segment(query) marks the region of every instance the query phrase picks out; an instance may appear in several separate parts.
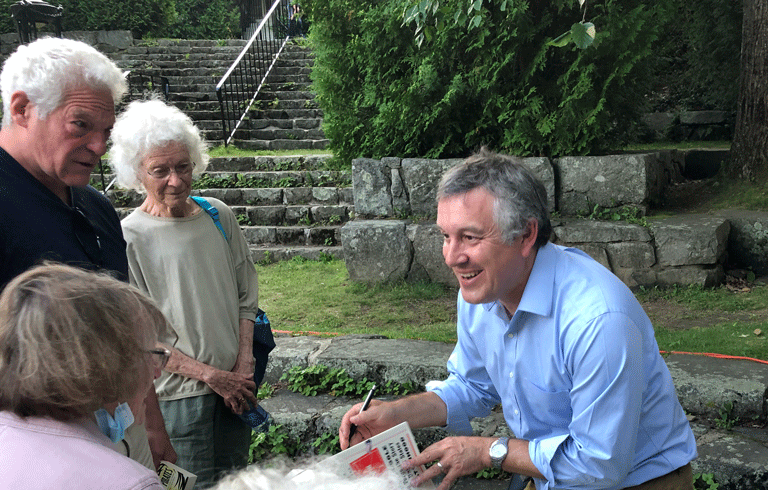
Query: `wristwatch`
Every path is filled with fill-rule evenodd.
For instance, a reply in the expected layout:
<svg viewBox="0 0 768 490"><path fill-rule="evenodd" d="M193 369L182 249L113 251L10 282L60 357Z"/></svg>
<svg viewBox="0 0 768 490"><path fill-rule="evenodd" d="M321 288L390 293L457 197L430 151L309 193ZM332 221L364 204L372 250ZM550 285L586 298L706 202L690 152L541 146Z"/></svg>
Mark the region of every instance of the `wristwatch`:
<svg viewBox="0 0 768 490"><path fill-rule="evenodd" d="M509 437L501 437L492 443L490 447L489 453L491 461L492 467L497 469L501 469L502 464L506 457L508 452L508 445Z"/></svg>

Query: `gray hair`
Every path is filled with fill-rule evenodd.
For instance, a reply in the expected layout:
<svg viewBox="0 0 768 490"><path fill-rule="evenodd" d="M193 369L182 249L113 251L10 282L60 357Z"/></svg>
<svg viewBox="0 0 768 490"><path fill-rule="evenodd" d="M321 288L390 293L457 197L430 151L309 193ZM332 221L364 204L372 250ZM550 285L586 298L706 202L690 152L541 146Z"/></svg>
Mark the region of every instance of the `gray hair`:
<svg viewBox="0 0 768 490"><path fill-rule="evenodd" d="M476 188L481 187L494 196L494 220L500 231L504 242L510 244L524 232L530 219L535 219L538 223L537 248L547 244L552 231L547 204L547 194L543 185L522 162L520 158L491 152L484 147L480 151L446 172L440 181L437 192L437 201L456 195L466 193Z"/></svg>
<svg viewBox="0 0 768 490"><path fill-rule="evenodd" d="M95 273L61 264L48 263L29 270L13 279L0 295L0 410L9 410L20 416L45 416L64 421L86 416L108 403L124 401L136 395L151 374L145 351L156 343L158 331L165 331L167 324L164 316L151 300L131 286L103 273Z"/></svg>
<svg viewBox="0 0 768 490"><path fill-rule="evenodd" d="M143 162L154 151L165 147L173 143L180 143L188 150L191 161L195 166L192 174L196 176L204 172L208 164L209 158L207 151L207 145L202 138L200 131L189 117L180 110L157 99L131 102L117 118L111 134L112 144L109 154L109 163L116 172L118 185L130 189L144 190L137 174Z"/></svg>
<svg viewBox="0 0 768 490"><path fill-rule="evenodd" d="M105 90L110 93L116 106L127 91L127 83L120 69L104 55L89 45L75 40L55 38L43 38L26 45L21 45L6 60L0 74L0 92L3 102L3 127L11 123L10 105L12 93L23 90L29 100L37 108L37 117L42 120L62 104L68 92L85 88L96 90Z"/></svg>
<svg viewBox="0 0 768 490"><path fill-rule="evenodd" d="M307 488L314 490L407 490L412 487L404 485L398 475L389 471L379 474L369 474L355 477L341 476L341 472L333 471L337 468L325 467L315 462L310 464L299 473L293 472L285 474L285 468L281 469L272 468L264 469L254 465L223 478L212 490L303 490Z"/></svg>

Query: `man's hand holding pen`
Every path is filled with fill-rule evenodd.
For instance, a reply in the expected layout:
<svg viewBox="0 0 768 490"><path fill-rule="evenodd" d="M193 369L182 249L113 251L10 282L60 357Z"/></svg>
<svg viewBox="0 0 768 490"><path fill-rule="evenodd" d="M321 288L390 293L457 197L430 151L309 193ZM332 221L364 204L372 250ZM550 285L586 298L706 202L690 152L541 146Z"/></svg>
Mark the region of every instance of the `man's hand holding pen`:
<svg viewBox="0 0 768 490"><path fill-rule="evenodd" d="M357 404L350 408L343 418L339 429L340 445L341 449L343 450L365 440L394 426L400 422L392 419L392 414L389 408L391 402L384 402L373 398L375 387L368 393L365 401Z"/></svg>
<svg viewBox="0 0 768 490"><path fill-rule="evenodd" d="M376 384L373 384L362 405L359 410L358 415L368 409L369 406L372 400L372 398L377 388ZM353 437L357 431L357 425L351 424L349 432L349 438L348 436L349 445L352 446L351 441Z"/></svg>

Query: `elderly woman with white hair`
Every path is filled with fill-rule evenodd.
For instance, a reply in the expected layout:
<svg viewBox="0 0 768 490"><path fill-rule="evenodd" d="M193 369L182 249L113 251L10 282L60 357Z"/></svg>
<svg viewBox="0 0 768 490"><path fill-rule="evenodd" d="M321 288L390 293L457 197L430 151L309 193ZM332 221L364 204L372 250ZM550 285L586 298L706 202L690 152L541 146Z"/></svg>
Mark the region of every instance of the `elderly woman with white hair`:
<svg viewBox="0 0 768 490"><path fill-rule="evenodd" d="M163 490L159 480L153 471L115 451L112 445L122 440L126 429L144 419L146 394L170 353L156 347L157 332L165 329L166 320L153 302L136 289L106 274L90 272L64 264L45 264L24 272L9 283L0 297L0 459L0 489L47 488L90 490Z"/></svg>
<svg viewBox="0 0 768 490"><path fill-rule="evenodd" d="M132 102L118 118L112 132L110 160L121 186L147 192L144 202L122 221L127 248L130 281L156 301L171 323L171 333L160 340L171 352L171 358L155 385L168 432L178 456L177 464L198 476L198 489L211 485L222 472L246 466L252 429L236 415L257 404L255 395L253 345L254 320L258 310L258 282L248 246L233 211L220 200L209 198L199 203L190 197L193 176L203 173L208 163L206 146L193 122L179 110L158 100Z"/></svg>

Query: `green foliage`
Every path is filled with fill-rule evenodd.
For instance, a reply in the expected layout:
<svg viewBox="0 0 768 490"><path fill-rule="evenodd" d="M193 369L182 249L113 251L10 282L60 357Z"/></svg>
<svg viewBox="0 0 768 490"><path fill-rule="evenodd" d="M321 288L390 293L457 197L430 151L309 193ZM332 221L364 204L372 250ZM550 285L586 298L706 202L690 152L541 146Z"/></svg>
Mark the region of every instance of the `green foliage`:
<svg viewBox="0 0 768 490"><path fill-rule="evenodd" d="M714 109L718 110L735 111L739 85L742 14L742 1L702 0L695 2L679 2L674 5L673 14L664 29L665 34L661 40L658 55L662 64L655 76L654 109L661 111Z"/></svg>
<svg viewBox="0 0 768 490"><path fill-rule="evenodd" d="M632 206L623 206L616 208L604 208L596 204L589 215L585 216L588 219L604 221L625 221L632 224L637 224L645 227L649 226L647 220L640 209Z"/></svg>
<svg viewBox="0 0 768 490"><path fill-rule="evenodd" d="M343 368L330 368L324 365L320 364L306 367L294 366L284 373L280 380L286 382L290 390L307 396L315 396L321 393L328 393L334 396L360 397L371 389L374 383L364 378L359 381L354 380ZM378 390L378 394L384 394L403 395L417 391L414 383L410 382L402 384L390 381Z"/></svg>
<svg viewBox="0 0 768 490"><path fill-rule="evenodd" d="M272 397L274 394L275 390L274 386L268 383L262 383L258 390L257 395L257 399L261 400Z"/></svg>
<svg viewBox="0 0 768 490"><path fill-rule="evenodd" d="M240 34L240 12L232 0L175 0L177 15L176 21L170 27L164 37L184 39L225 39L238 38Z"/></svg>
<svg viewBox="0 0 768 490"><path fill-rule="evenodd" d="M129 2L117 2L105 0L57 0L49 3L63 6L62 27L64 31L125 30L131 30L135 38L141 38L146 35L159 36L163 34L176 17L175 0L137 0ZM0 33L16 32L16 28L9 13L9 7L19 0L0 0L0 9L5 15L0 16Z"/></svg>
<svg viewBox="0 0 768 490"><path fill-rule="evenodd" d="M478 479L484 479L488 480L493 479L504 479L509 478L509 474L504 471L500 469L490 467L482 470L476 473L475 476Z"/></svg>
<svg viewBox="0 0 768 490"><path fill-rule="evenodd" d="M715 419L715 423L718 427L722 429L729 430L733 428L739 421L739 417L734 416L734 401L728 401L724 402L719 411L719 417Z"/></svg>
<svg viewBox="0 0 768 490"><path fill-rule="evenodd" d="M338 433L325 432L309 445L315 450L315 454L319 455L326 454L335 454L340 452L339 437Z"/></svg>
<svg viewBox="0 0 768 490"><path fill-rule="evenodd" d="M572 0L533 2L518 0L486 0L473 15L472 27L446 20L418 47L412 26L403 24L403 7L400 1L307 0L302 6L313 21L312 39L317 53L312 75L318 102L324 112L324 130L336 155L345 162L360 156L376 158L387 156L440 158L462 156L481 145L520 155L592 154L626 139L643 106L654 47L661 26L666 21L664 8L669 0L651 3L634 0L601 2L591 7L591 16L600 26L601 34L590 49L558 48L547 45L578 17L578 4ZM467 0L449 0L440 3L440 8L455 13Z"/></svg>
<svg viewBox="0 0 768 490"><path fill-rule="evenodd" d="M694 476L694 488L697 490L718 490L720 485L716 482L713 473L695 473Z"/></svg>
<svg viewBox="0 0 768 490"><path fill-rule="evenodd" d="M252 432L251 443L249 450L249 463L262 461L267 458L282 455L292 457L296 455L299 449L299 442L297 438L292 438L283 430L281 425L272 424L266 432Z"/></svg>
<svg viewBox="0 0 768 490"><path fill-rule="evenodd" d="M239 11L233 0L136 0L129 2L117 2L105 0L58 0L49 3L63 6L62 27L64 31L130 30L135 38L154 37L197 39L229 39L239 37ZM16 32L16 28L10 15L2 15L0 19L0 33ZM0 11L8 13L10 6L19 0L0 0Z"/></svg>

